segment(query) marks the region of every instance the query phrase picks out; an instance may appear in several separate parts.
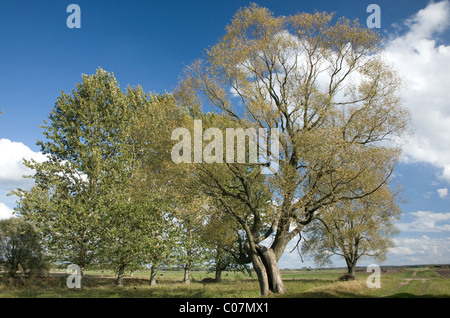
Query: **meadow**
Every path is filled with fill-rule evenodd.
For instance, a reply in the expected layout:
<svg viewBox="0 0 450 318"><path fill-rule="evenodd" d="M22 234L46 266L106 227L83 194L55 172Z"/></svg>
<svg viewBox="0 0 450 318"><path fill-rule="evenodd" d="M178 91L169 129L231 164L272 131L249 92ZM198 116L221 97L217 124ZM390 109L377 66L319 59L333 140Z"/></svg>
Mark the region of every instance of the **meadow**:
<svg viewBox="0 0 450 318"><path fill-rule="evenodd" d="M131 276L129 272L124 281L124 286L116 286L114 273L103 273L92 271L86 271L83 288L79 289L69 289L66 284L68 275L63 271L51 271L47 277L22 278L18 277L13 280L2 277L0 281L0 298L260 298L258 282L255 275L251 277L242 273L225 272L221 283L202 283L202 279L214 277L214 273L203 271L193 271L191 278L192 282L188 285L182 283L183 272L179 271L158 271L157 286L149 286L149 272L136 272ZM339 277L344 273L345 269L307 270L283 270L282 275L288 292L283 295L270 295L269 298L279 297L288 298L379 298L383 297L402 298L420 297L433 298L450 297L450 269L445 269L429 267L391 269L381 273L381 288L369 288L366 283L367 278L370 273L358 272L354 281L339 281Z"/></svg>

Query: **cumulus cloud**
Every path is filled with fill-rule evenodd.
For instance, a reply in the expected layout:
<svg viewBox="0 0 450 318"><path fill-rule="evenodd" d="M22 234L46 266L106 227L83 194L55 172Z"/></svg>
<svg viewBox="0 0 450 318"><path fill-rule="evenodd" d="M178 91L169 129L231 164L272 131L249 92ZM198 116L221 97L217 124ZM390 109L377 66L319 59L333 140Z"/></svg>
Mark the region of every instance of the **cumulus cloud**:
<svg viewBox="0 0 450 318"><path fill-rule="evenodd" d="M405 159L411 162L421 162L430 163L440 170L440 176L450 183L450 129L450 91L448 87L448 77L450 73L450 46L439 42L439 35L450 27L450 2L445 0L440 2L433 2L413 16L405 21L404 26L407 30L403 34L392 38L387 42L384 53L387 59L397 70L404 79L406 84L401 94L411 113L415 133L404 147Z"/></svg>
<svg viewBox="0 0 450 318"><path fill-rule="evenodd" d="M9 218L13 216L13 210L11 209L7 206L4 203L0 202L0 220Z"/></svg>
<svg viewBox="0 0 450 318"><path fill-rule="evenodd" d="M443 199L447 197L448 193L448 189L447 188L443 188L441 189L437 189L438 196Z"/></svg>
<svg viewBox="0 0 450 318"><path fill-rule="evenodd" d="M31 179L22 177L25 175L30 175L34 174L32 170L23 165L23 158L30 160L32 158L38 162L42 162L46 160L46 156L39 152L35 152L21 142L16 142L6 139L0 139L0 219L12 217L12 208L14 205L14 199L6 196L8 193L19 188L28 189L32 187L34 181Z"/></svg>
<svg viewBox="0 0 450 318"><path fill-rule="evenodd" d="M416 253L408 246L395 246L389 250L389 253L395 255L413 255Z"/></svg>
<svg viewBox="0 0 450 318"><path fill-rule="evenodd" d="M42 162L46 160L46 156L39 152L35 152L21 142L14 142L7 139L0 139L0 189L3 191L13 190L19 187L28 187L32 182L31 180L23 178L24 175L32 175L32 170L23 165L23 158L29 160L32 158L38 162Z"/></svg>
<svg viewBox="0 0 450 318"><path fill-rule="evenodd" d="M395 246L389 250L387 258L388 259L387 264L395 265L414 264L437 264L448 263L450 259L450 238L431 238L423 234L420 238L400 238L394 239Z"/></svg>
<svg viewBox="0 0 450 318"><path fill-rule="evenodd" d="M403 232L446 232L450 231L450 213L439 213L428 211L418 211L409 213L407 214L413 218L411 222L407 223L399 223L398 228Z"/></svg>

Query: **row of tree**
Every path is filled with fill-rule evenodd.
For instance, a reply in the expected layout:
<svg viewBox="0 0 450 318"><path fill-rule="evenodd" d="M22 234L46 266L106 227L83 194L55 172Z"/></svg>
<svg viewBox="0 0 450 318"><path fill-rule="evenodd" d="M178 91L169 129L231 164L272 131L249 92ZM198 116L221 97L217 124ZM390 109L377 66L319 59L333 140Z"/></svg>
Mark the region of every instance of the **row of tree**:
<svg viewBox="0 0 450 318"><path fill-rule="evenodd" d="M179 109L173 96L169 94L161 95L144 93L141 87L129 87L123 92L112 74L99 68L94 76L83 75L83 82L70 94L62 93L49 117L52 123L43 127L46 140L38 142L48 159L42 163L26 160L25 165L35 170L35 184L31 191L20 189L12 193L20 198L15 211L41 231L46 252L52 262L63 264L77 264L82 269L94 266L118 272L118 284L122 284L123 277L126 269L132 270L145 265L152 268L152 279L158 265L179 264L185 268L185 282L189 282L189 268L214 260L210 267L215 267L218 280L222 270L230 266L230 259L224 251L234 243L226 237L232 235L233 229L225 221L219 226L216 216L210 215L207 219L204 210L213 208L203 195L193 192L191 172L170 162L171 145L167 140L173 130L187 119L188 114Z"/></svg>
<svg viewBox="0 0 450 318"><path fill-rule="evenodd" d="M325 259L330 251L343 255L352 270L360 256L365 254L384 255L395 229L391 224L400 213L389 182L400 153L399 139L407 132L408 114L397 95L400 80L379 55L380 40L377 34L353 21L342 19L335 21L332 14L320 13L275 17L267 9L252 5L238 11L226 29L226 34L199 59L186 69L174 93L160 94L145 93L141 87L129 87L122 91L113 75L101 69L93 75L83 75L83 81L69 94L62 92L43 127L45 139L37 143L49 159L42 163L27 160L26 165L34 170L35 186L29 191L19 189L13 193L20 198L16 210L41 231L47 252L55 261L75 263L83 269L96 262L116 270L123 276L124 269L143 264L157 266L170 257L183 261L187 271L197 255L205 252L198 244L207 242L209 251L214 252L216 268L225 268L231 258L238 264L251 264L257 275L262 295L286 292L277 264L288 243L296 237L306 238L304 251ZM195 119L202 120L204 130L213 127L223 131L229 127L276 129L280 132L275 140L268 135L265 144L278 143L278 172L264 175L259 163L239 163L174 163L172 132L181 126L193 133ZM222 153L216 136L209 136L211 141L207 148L213 157ZM334 250L323 243L325 238L340 248Z"/></svg>

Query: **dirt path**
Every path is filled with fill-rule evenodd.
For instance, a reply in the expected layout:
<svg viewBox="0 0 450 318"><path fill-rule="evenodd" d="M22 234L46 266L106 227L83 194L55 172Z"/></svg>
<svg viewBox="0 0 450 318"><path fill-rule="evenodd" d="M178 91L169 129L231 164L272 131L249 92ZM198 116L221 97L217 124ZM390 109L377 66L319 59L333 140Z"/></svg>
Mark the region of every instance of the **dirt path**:
<svg viewBox="0 0 450 318"><path fill-rule="evenodd" d="M415 280L423 282L425 282L429 280L428 278L406 278L401 282L400 281L399 286L403 286L407 285L410 281ZM411 276L414 277L417 275L417 271L414 271Z"/></svg>

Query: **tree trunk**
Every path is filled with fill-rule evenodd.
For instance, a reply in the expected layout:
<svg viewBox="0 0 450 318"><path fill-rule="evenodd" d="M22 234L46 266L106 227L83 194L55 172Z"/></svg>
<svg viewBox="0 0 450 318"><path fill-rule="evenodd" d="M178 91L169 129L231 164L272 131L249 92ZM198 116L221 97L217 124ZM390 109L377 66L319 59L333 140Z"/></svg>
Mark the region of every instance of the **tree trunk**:
<svg viewBox="0 0 450 318"><path fill-rule="evenodd" d="M269 282L267 272L263 262L257 252L252 251L252 255L251 255L253 267L256 272L257 275L260 288L261 296L265 296L269 295L270 291L269 286Z"/></svg>
<svg viewBox="0 0 450 318"><path fill-rule="evenodd" d="M183 283L188 284L190 284L190 268L189 263L186 263L185 267L184 268L185 272L184 270L184 276Z"/></svg>
<svg viewBox="0 0 450 318"><path fill-rule="evenodd" d="M268 278L269 286L269 290L277 294L284 294L286 291L277 262L276 256L273 250L269 248L262 246L257 246L258 252L260 256L265 267Z"/></svg>
<svg viewBox="0 0 450 318"><path fill-rule="evenodd" d="M356 265L352 264L347 266L348 268L348 274L352 275L353 277L355 274L355 266Z"/></svg>
<svg viewBox="0 0 450 318"><path fill-rule="evenodd" d="M150 286L155 286L157 285L156 278L157 273L157 269L155 265L152 265L151 269L150 280Z"/></svg>
<svg viewBox="0 0 450 318"><path fill-rule="evenodd" d="M80 288L83 288L84 282L84 267L81 267L80 265Z"/></svg>
<svg viewBox="0 0 450 318"><path fill-rule="evenodd" d="M351 260L347 259L346 258L347 270L348 270L347 274L349 277L354 279L355 277L355 272L356 262L352 262Z"/></svg>
<svg viewBox="0 0 450 318"><path fill-rule="evenodd" d="M222 270L220 266L216 266L215 277L215 282L219 283L220 282L222 281Z"/></svg>
<svg viewBox="0 0 450 318"><path fill-rule="evenodd" d="M116 281L116 285L121 286L123 286L123 283L125 266L120 266L118 272L117 280Z"/></svg>
<svg viewBox="0 0 450 318"><path fill-rule="evenodd" d="M261 296L267 296L271 292L278 294L284 294L286 291L283 281L281 277L281 273L278 267L276 257L272 249L262 246L257 245L257 252L252 253L252 262L254 270L256 271L260 287Z"/></svg>
<svg viewBox="0 0 450 318"><path fill-rule="evenodd" d="M13 278L14 278L15 275L17 271L17 267L15 265L14 267L10 267L8 271L8 277Z"/></svg>

